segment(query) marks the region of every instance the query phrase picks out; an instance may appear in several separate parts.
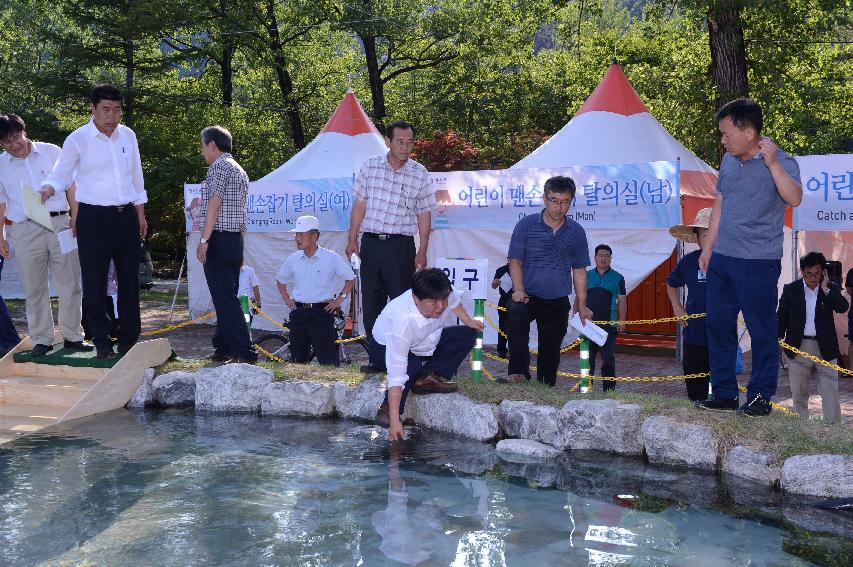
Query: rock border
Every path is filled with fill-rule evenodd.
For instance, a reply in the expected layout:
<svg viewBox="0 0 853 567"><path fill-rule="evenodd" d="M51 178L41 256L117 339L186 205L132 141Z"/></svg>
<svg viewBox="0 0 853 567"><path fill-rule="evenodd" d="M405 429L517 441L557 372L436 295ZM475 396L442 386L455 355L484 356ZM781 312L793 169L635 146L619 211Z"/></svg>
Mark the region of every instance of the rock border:
<svg viewBox="0 0 853 567"><path fill-rule="evenodd" d="M853 455L798 455L790 457L781 465L773 465L770 454L738 445L727 450L714 438L711 428L697 424L680 422L665 416L642 417L640 406L612 400L570 400L560 409L527 401L504 400L499 404L477 402L460 393L409 396L404 416L421 426L481 441L509 440L498 444L505 454L521 453L525 459L546 460L567 451L590 450L619 455L647 458L651 464L743 478L789 494L825 498L853 498ZM194 373L179 371L154 376L154 369L148 369L142 384L128 404L129 408L194 406L198 411L218 413L252 413L275 416L329 417L334 416L374 422L376 412L384 397L382 376L372 376L356 386L341 382L325 383L306 381L274 382L272 372L261 367L245 364L231 364L213 368L203 368Z"/></svg>

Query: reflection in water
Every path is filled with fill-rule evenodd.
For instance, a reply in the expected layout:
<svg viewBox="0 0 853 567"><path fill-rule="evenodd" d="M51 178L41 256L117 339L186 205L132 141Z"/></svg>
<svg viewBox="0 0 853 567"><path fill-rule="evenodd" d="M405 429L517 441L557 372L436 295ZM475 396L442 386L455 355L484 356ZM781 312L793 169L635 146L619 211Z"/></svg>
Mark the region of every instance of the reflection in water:
<svg viewBox="0 0 853 567"><path fill-rule="evenodd" d="M143 565L236 564L344 566L405 565L437 566L618 565L769 565L850 564L851 521L840 513L799 506L781 508L777 495L738 481L720 483L705 475L646 467L640 460L571 454L546 463L512 463L499 459L492 446L416 429L407 442L390 446L375 427L346 422L203 415L181 410L145 414L120 411L20 440L0 450L0 565L64 564ZM725 513L736 504L737 517Z"/></svg>

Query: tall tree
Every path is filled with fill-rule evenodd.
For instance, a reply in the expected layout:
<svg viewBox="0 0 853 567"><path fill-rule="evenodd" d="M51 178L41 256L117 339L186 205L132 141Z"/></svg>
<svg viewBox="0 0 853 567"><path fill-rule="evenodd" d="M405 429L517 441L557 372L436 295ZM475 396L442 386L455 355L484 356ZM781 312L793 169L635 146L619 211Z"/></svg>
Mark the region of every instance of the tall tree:
<svg viewBox="0 0 853 567"><path fill-rule="evenodd" d="M708 0L707 21L711 59L711 74L716 96L716 102L718 107L736 98L748 95L747 66L744 34L741 22L742 0Z"/></svg>

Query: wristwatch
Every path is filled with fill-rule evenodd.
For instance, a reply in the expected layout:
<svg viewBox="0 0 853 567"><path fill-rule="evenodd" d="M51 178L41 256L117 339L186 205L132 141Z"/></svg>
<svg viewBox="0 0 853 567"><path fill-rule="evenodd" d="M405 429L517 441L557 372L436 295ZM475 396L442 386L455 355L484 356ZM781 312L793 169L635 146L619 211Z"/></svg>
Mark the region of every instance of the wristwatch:
<svg viewBox="0 0 853 567"><path fill-rule="evenodd" d="M210 239L202 238L200 240L200 244L207 244L209 240Z"/></svg>
<svg viewBox="0 0 853 567"><path fill-rule="evenodd" d="M344 299L346 299L348 297L348 293L342 293L338 296Z"/></svg>

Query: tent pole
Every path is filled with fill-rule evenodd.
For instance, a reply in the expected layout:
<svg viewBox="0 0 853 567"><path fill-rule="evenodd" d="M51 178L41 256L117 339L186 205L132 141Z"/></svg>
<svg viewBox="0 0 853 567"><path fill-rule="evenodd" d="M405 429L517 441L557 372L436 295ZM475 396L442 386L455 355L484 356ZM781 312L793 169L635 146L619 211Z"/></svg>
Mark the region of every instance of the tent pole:
<svg viewBox="0 0 853 567"><path fill-rule="evenodd" d="M174 310L181 281L184 268L187 257L185 252L179 271L172 302L170 308L168 322L167 324L171 324Z"/></svg>
<svg viewBox="0 0 853 567"><path fill-rule="evenodd" d="M797 250L798 248L798 230L792 230L792 240L791 259L792 271L791 278L791 282L795 281L797 280L798 272Z"/></svg>
<svg viewBox="0 0 853 567"><path fill-rule="evenodd" d="M678 362L683 362L683 347L682 326L676 321L676 358ZM676 250L677 262L680 262L684 255L684 244L678 239L676 246ZM679 288L679 300L683 306L685 302L685 287L683 286Z"/></svg>

